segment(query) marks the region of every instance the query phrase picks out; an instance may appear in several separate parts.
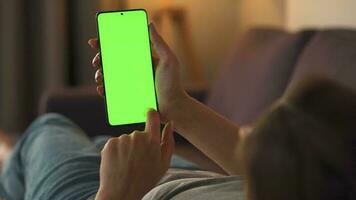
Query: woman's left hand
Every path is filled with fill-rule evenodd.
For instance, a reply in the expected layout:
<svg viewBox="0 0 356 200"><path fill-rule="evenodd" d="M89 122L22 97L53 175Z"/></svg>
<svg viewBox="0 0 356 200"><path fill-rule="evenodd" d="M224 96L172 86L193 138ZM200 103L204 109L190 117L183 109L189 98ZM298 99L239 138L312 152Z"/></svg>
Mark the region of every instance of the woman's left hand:
<svg viewBox="0 0 356 200"><path fill-rule="evenodd" d="M109 139L101 153L102 157L100 171L100 187L96 197L97 200L116 199L124 200L128 199L133 200L140 199L156 185L169 167L171 156L173 152L174 146L173 130L174 130L172 122L167 123L163 130L161 139L160 122L160 117L158 112L152 110L147 113L146 129L142 132L136 131L129 135L123 135L117 138Z"/></svg>

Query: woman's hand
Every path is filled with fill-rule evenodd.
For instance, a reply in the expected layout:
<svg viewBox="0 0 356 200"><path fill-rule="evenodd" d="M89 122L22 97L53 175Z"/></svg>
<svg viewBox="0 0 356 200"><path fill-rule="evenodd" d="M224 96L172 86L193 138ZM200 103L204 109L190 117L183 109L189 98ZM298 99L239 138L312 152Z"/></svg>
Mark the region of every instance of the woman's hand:
<svg viewBox="0 0 356 200"><path fill-rule="evenodd" d="M161 140L160 124L160 120L158 112L150 110L147 115L146 129L142 132L136 131L129 135L123 135L117 138L113 138L108 141L102 151L102 158L100 170L100 187L95 200L117 199L124 200L136 200L140 199L159 182L160 178L165 174L169 166L172 153L174 148L173 127L172 122L166 124L163 130Z"/></svg>
<svg viewBox="0 0 356 200"><path fill-rule="evenodd" d="M186 96L186 94L183 89L181 85L180 79L179 64L177 59L169 47L164 41L160 35L158 34L154 25L150 23L150 36L151 42L153 49L153 60L156 76L155 84L157 93L159 110L161 115L162 121L167 122L169 119L170 111L177 108L177 103ZM98 69L95 74L95 78L97 85L97 90L100 95L104 96L105 92L103 86L103 78L102 69L99 52L94 58L92 62L93 66ZM88 43L92 48L97 49L99 48L98 41L97 39L91 39Z"/></svg>

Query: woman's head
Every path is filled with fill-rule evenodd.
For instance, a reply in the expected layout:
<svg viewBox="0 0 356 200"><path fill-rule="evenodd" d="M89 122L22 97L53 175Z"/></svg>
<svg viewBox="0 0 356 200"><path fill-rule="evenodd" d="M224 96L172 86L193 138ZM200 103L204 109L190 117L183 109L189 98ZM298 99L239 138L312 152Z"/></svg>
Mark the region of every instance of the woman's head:
<svg viewBox="0 0 356 200"><path fill-rule="evenodd" d="M260 119L254 130L245 140L244 147L245 174L247 175L249 196L251 200L274 200L285 199L292 200L331 199L355 199L355 168L356 154L355 150L356 140L356 93L351 90L329 80L315 78L306 80L288 94Z"/></svg>

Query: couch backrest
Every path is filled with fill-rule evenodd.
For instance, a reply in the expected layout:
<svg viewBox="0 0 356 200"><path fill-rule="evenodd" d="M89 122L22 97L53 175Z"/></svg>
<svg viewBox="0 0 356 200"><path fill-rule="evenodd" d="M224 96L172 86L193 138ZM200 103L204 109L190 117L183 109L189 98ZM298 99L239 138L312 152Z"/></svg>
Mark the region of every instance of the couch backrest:
<svg viewBox="0 0 356 200"><path fill-rule="evenodd" d="M292 87L305 77L311 75L315 75L324 76L342 83L356 90L356 30L332 29L318 32L308 44L302 54L296 66L288 88Z"/></svg>
<svg viewBox="0 0 356 200"><path fill-rule="evenodd" d="M230 119L242 125L253 122L258 116L278 98L282 95L289 81L296 62L302 50L313 34L313 31L306 31L294 34L287 33L279 30L266 28L260 28L249 31L246 35L239 43L230 60L227 65L223 70L209 94L207 98L207 105L216 111Z"/></svg>

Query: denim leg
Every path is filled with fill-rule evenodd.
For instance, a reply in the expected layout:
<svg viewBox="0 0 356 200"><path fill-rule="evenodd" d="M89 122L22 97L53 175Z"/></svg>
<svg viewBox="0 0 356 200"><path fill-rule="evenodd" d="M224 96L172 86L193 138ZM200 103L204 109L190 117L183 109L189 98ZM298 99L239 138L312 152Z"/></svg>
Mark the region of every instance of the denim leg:
<svg viewBox="0 0 356 200"><path fill-rule="evenodd" d="M100 151L104 148L104 147L107 141L111 138L112 138L112 136L106 135L100 135L102 136L97 136L92 140L99 152Z"/></svg>
<svg viewBox="0 0 356 200"><path fill-rule="evenodd" d="M74 200L86 199L96 193L99 185L100 152L79 127L63 116L56 114L48 114L39 118L28 128L23 137L15 147L7 163L5 163L1 179L2 184L10 200L15 200L26 199L24 200L59 199Z"/></svg>

